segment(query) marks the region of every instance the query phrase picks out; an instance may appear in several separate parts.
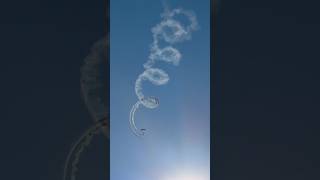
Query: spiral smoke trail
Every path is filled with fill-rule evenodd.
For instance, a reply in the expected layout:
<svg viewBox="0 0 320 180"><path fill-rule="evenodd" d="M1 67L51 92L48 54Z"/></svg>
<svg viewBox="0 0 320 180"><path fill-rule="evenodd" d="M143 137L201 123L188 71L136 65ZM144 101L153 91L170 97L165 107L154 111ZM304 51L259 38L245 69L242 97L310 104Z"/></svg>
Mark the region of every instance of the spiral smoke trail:
<svg viewBox="0 0 320 180"><path fill-rule="evenodd" d="M76 180L78 168L79 163L81 154L85 151L86 147L89 146L94 135L98 134L102 132L109 139L109 126L110 122L107 104L108 99L106 91L108 85L109 85L107 76L109 73L107 72L108 54L109 39L107 35L107 37L101 39L96 42L91 49L87 57L85 58L84 63L81 69L81 87L83 98L88 109L90 113L95 121L95 124L86 130L79 139L75 142L70 151L66 159L65 164L63 175L63 180L71 179L72 180Z"/></svg>
<svg viewBox="0 0 320 180"><path fill-rule="evenodd" d="M130 126L133 132L136 136L140 136L144 135L144 129L138 129L135 123L135 113L141 105L147 108L153 109L159 107L159 102L158 98L154 97L145 97L142 91L143 90L142 85L143 81L148 81L157 86L161 85L165 85L169 80L169 75L164 71L160 69L153 67L157 61L163 61L178 66L182 57L182 55L179 50L178 50L172 46L173 44L185 41L191 39L191 33L198 29L198 25L197 20L195 14L191 11L189 11L179 8L171 10L167 7L165 7L165 12L161 15L162 21L151 29L153 37L153 41L150 48L150 53L148 61L142 66L146 69L143 73L139 75L135 83L135 92L139 100L135 104L131 109L129 117ZM187 17L190 24L186 26L177 20L173 18L178 15L182 15ZM163 48L159 47L159 40L170 44Z"/></svg>

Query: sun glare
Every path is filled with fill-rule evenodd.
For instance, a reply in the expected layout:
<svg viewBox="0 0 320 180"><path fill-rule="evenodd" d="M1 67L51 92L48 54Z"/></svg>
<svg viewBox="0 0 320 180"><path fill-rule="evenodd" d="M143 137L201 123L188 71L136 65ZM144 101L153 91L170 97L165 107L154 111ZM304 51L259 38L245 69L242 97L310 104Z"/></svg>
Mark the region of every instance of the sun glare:
<svg viewBox="0 0 320 180"><path fill-rule="evenodd" d="M163 179L161 180L208 180L210 179L210 175L198 172L188 171L180 171L182 172L177 172L174 174L169 175Z"/></svg>

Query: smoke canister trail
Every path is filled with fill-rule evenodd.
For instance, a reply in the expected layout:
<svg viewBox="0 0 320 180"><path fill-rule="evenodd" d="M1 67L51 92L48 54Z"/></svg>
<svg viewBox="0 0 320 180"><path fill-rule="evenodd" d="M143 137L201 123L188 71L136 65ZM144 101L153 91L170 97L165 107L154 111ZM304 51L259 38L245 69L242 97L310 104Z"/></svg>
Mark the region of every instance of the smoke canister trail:
<svg viewBox="0 0 320 180"><path fill-rule="evenodd" d="M142 82L144 81L148 81L157 86L161 85L165 85L169 80L169 75L164 71L160 69L153 67L157 61L163 61L178 66L183 55L175 48L172 45L176 43L191 39L191 33L198 29L198 25L197 20L195 14L191 11L184 10L180 8L171 10L171 11L165 6L165 12L161 15L162 21L151 29L153 40L150 49L150 53L148 61L142 66L146 69L143 73L139 75L135 83L135 92L139 100L132 106L129 117L130 126L133 132L137 136L144 135L144 129L138 129L135 122L135 113L141 105L147 108L153 109L159 107L159 102L158 98L154 97L145 97L143 93ZM186 16L190 23L188 26L185 26L177 20L173 19L177 15L181 15ZM162 40L170 45L164 47L163 48L159 47L159 42Z"/></svg>
<svg viewBox="0 0 320 180"><path fill-rule="evenodd" d="M108 126L107 118L96 122L93 126L86 130L84 134L75 142L70 151L65 162L64 172L63 176L63 180L67 180L70 177L71 180L76 180L76 174L78 169L78 165L80 160L80 156L81 154L90 143L94 135L99 133L100 131L101 133L101 128ZM71 158L74 157L73 159Z"/></svg>

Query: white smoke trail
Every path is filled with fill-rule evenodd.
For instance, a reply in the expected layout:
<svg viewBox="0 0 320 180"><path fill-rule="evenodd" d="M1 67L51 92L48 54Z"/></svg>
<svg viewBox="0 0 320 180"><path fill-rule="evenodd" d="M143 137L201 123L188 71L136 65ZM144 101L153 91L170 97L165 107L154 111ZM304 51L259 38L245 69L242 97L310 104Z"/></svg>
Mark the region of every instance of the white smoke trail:
<svg viewBox="0 0 320 180"><path fill-rule="evenodd" d="M89 111L93 117L95 121L102 119L106 117L108 113L107 101L106 92L108 80L108 74L106 70L107 65L108 61L107 55L107 51L109 44L109 38L108 36L101 39L94 44L88 56L85 58L83 66L81 68L81 82L80 80L81 86L82 94L87 107Z"/></svg>
<svg viewBox="0 0 320 180"><path fill-rule="evenodd" d="M80 160L80 156L81 154L90 143L94 135L99 133L101 132L101 128L108 126L107 118L102 120L98 121L91 127L87 130L85 132L75 143L72 147L68 155L66 160L64 169L63 180L67 180L70 175L70 180L76 180L76 174L78 170L78 165ZM74 157L72 162L71 164L72 157Z"/></svg>
<svg viewBox="0 0 320 180"><path fill-rule="evenodd" d="M138 136L144 135L144 129L139 130L136 126L135 121L135 113L141 104L142 105L147 108L153 109L159 107L159 102L158 98L154 97L145 97L142 91L142 82L147 80L148 81L155 85L162 85L166 84L169 80L168 74L164 71L160 69L153 67L157 61L163 61L178 66L182 57L182 54L176 48L172 47L173 44L187 40L191 40L191 33L198 29L198 25L197 20L195 14L191 11L189 11L179 8L170 11L166 6L165 11L161 16L163 20L151 29L153 37L153 41L150 48L150 53L148 61L143 65L145 69L143 73L139 75L135 83L135 92L139 100L135 104L131 109L129 118L130 126L134 134ZM190 23L188 26L185 26L178 21L173 18L178 15L183 15L187 17ZM169 45L163 48L159 47L159 41L161 40L169 44Z"/></svg>
<svg viewBox="0 0 320 180"><path fill-rule="evenodd" d="M96 42L91 49L90 53L85 59L84 64L81 69L81 88L83 97L87 107L92 116L95 121L94 125L86 130L84 134L77 140L71 148L66 160L63 175L63 180L71 179L72 180L76 180L78 168L78 166L82 152L84 152L86 148L90 144L93 137L95 135L102 132L108 139L109 137L110 120L107 105L108 107L108 99L106 91L108 87L109 83L108 82L107 63L109 63L108 54L109 40L108 36Z"/></svg>

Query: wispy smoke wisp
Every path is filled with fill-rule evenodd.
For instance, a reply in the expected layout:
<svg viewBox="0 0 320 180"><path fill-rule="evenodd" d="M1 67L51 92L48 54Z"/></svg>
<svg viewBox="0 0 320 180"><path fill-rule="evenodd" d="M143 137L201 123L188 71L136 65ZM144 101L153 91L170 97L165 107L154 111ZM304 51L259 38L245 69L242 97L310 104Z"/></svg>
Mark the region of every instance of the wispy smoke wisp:
<svg viewBox="0 0 320 180"><path fill-rule="evenodd" d="M179 50L178 50L172 46L173 44L185 41L191 39L191 33L198 29L198 25L197 20L195 14L191 11L184 10L180 8L171 10L171 11L167 8L165 8L165 12L161 15L162 21L151 29L153 37L153 41L150 47L150 53L148 61L143 65L145 69L143 73L139 75L135 83L135 92L139 100L135 104L131 109L129 119L131 128L134 134L138 136L144 135L145 129L138 129L135 123L135 113L140 106L142 105L147 108L153 109L159 107L159 102L158 98L154 97L145 97L143 93L142 83L145 81L148 81L157 86L161 85L165 85L169 80L169 75L163 70L153 67L157 61L163 61L178 66L181 60L182 56ZM178 21L179 20L174 19L176 15L182 15L187 17L189 21L189 25L185 26ZM163 41L169 44L169 45L163 48L159 47L159 41Z"/></svg>

